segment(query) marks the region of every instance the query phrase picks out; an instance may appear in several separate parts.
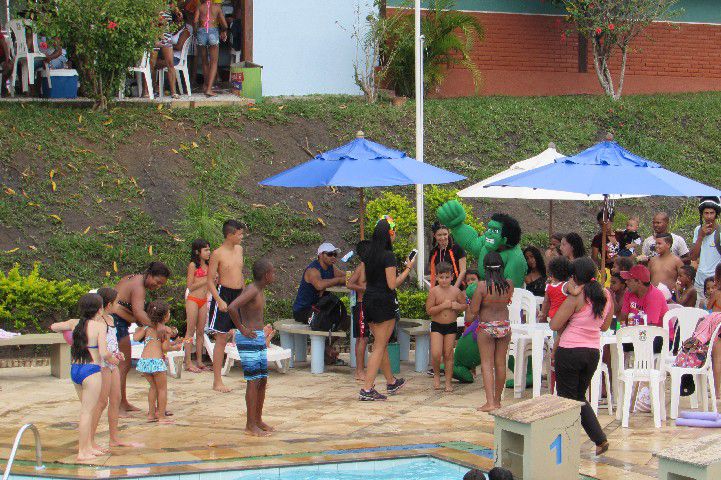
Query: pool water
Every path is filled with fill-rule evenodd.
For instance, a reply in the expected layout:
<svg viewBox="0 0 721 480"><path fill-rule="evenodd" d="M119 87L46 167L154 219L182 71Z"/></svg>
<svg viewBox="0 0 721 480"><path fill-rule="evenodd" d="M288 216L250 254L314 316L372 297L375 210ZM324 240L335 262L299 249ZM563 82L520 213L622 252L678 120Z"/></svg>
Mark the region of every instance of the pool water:
<svg viewBox="0 0 721 480"><path fill-rule="evenodd" d="M461 480L469 468L448 462L429 457L418 458L337 463L293 467L269 468L216 472L181 474L164 476L142 477L134 477L156 480L337 480ZM20 475L11 475L9 480L27 480L40 477L33 477ZM42 479L47 480L48 476Z"/></svg>

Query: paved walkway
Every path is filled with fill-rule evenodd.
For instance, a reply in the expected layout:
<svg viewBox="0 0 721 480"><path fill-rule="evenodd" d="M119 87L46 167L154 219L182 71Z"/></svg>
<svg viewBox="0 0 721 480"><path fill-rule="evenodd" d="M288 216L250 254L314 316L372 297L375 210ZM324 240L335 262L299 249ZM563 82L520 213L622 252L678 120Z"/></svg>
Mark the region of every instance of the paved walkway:
<svg viewBox="0 0 721 480"><path fill-rule="evenodd" d="M112 455L98 459L95 466L75 466L76 433L78 406L74 389L69 380L59 380L49 376L49 367L0 369L0 459L7 458L17 427L30 421L40 427L47 472L93 477L186 471L194 471L252 467L432 454L487 470L492 466L493 422L491 415L475 411L484 400L480 384L457 385L453 394L435 392L427 375L411 373L411 364L403 364L403 373L410 383L397 395L386 402L362 403L356 400L359 384L353 380L349 368L332 368L323 375L311 375L307 366L292 370L287 375L271 372L264 419L279 430L270 438L253 438L244 435L244 383L240 370L235 368L226 381L235 390L227 395L211 392L212 375L184 373L181 380L170 379L169 407L175 414L176 424L168 426L146 423L144 413L121 421L122 434L127 438L147 444L142 450L115 449ZM609 452L598 460L591 456L593 447L588 440L582 446L582 474L601 479L647 480L656 476L657 462L651 455L654 451L713 432L701 429L666 427L656 431L649 415L632 417L629 429L621 429L615 419L602 414L600 418L612 444ZM132 371L129 380L129 397L139 407L146 408L147 383L136 373ZM33 453L28 440L19 457L21 461L12 472L30 472ZM107 442L107 426L101 422L99 437L101 443ZM507 389L507 400L513 393Z"/></svg>

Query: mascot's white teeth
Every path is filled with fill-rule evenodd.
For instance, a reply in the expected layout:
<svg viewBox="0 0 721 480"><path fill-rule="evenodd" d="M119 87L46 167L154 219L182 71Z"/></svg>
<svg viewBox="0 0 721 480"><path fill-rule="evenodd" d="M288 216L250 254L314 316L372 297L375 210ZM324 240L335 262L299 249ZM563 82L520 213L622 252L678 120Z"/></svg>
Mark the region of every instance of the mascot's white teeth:
<svg viewBox="0 0 721 480"><path fill-rule="evenodd" d="M488 244L495 244L495 239L491 238L488 238L486 239Z"/></svg>

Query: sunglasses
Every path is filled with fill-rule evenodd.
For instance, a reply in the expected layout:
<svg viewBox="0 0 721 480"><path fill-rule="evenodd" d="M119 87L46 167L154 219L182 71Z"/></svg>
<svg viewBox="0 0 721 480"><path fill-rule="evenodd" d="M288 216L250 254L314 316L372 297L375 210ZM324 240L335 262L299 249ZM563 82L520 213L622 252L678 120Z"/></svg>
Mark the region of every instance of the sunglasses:
<svg viewBox="0 0 721 480"><path fill-rule="evenodd" d="M333 257L337 257L338 253L334 251L332 252L324 252L326 256Z"/></svg>

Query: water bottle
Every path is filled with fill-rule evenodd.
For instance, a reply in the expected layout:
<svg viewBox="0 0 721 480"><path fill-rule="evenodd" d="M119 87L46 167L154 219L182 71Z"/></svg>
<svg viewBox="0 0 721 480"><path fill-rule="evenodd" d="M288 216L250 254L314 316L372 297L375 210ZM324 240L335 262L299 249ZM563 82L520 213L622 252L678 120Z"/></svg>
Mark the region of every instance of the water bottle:
<svg viewBox="0 0 721 480"><path fill-rule="evenodd" d="M643 311L642 310L639 314L640 320L639 324L644 326L648 325L647 318L647 314Z"/></svg>
<svg viewBox="0 0 721 480"><path fill-rule="evenodd" d="M341 258L341 261L345 263L346 263L353 257L354 253L355 252L351 250Z"/></svg>

